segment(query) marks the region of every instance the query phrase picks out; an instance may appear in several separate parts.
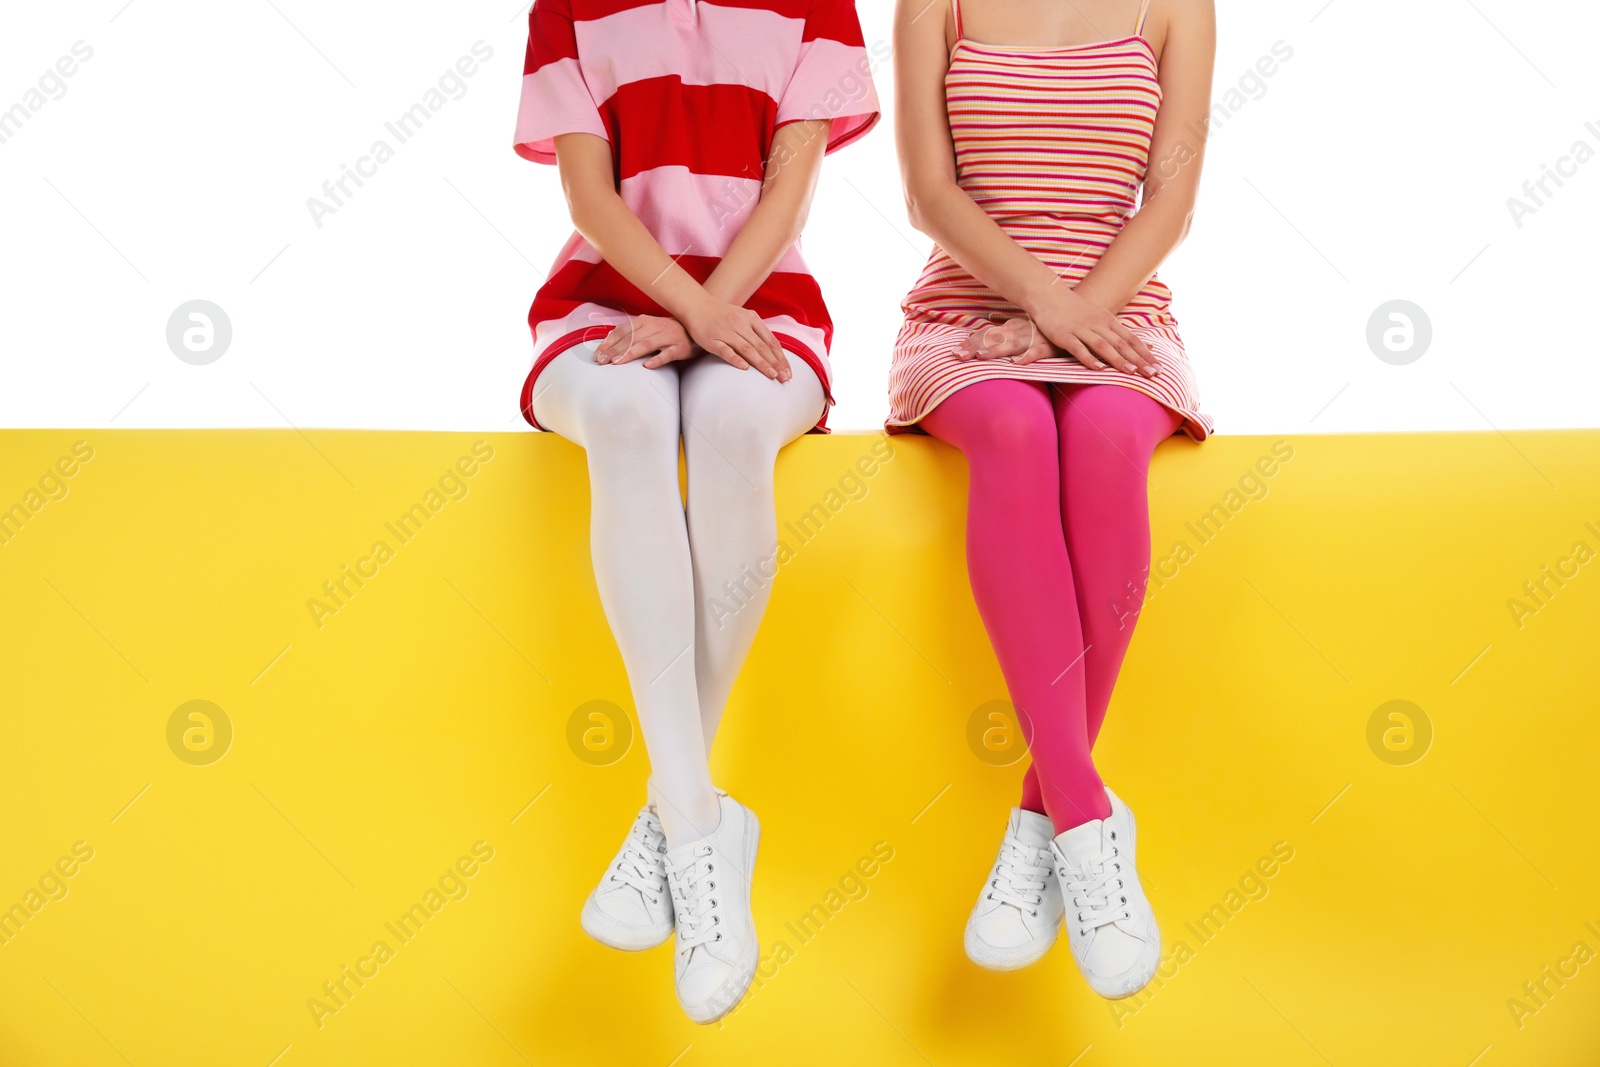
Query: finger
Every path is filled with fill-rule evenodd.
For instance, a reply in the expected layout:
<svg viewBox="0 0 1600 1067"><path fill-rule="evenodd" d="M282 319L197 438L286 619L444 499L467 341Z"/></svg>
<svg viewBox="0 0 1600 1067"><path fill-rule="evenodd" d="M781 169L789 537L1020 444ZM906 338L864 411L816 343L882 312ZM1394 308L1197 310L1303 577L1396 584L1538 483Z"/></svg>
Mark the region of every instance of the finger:
<svg viewBox="0 0 1600 1067"><path fill-rule="evenodd" d="M728 340L712 339L703 346L709 353L717 356L738 369L748 369L750 365Z"/></svg>
<svg viewBox="0 0 1600 1067"><path fill-rule="evenodd" d="M989 326L976 331L967 338L964 344L973 357L988 360L998 360L1009 359L1025 350L1025 346L1019 346L1008 330L1002 326Z"/></svg>
<svg viewBox="0 0 1600 1067"><path fill-rule="evenodd" d="M740 355L765 376L776 381L778 377L778 371L764 342L755 328L751 325L746 332L740 332L732 340Z"/></svg>
<svg viewBox="0 0 1600 1067"><path fill-rule="evenodd" d="M1137 359L1130 356L1110 333L1101 333L1097 330L1086 330L1077 336L1101 361L1124 374L1141 374L1142 369Z"/></svg>
<svg viewBox="0 0 1600 1067"><path fill-rule="evenodd" d="M1020 365L1026 365L1053 354L1053 346L1041 340L1028 347L1025 351L1016 357L1014 362Z"/></svg>
<svg viewBox="0 0 1600 1067"><path fill-rule="evenodd" d="M624 349L613 354L610 361L613 365L625 364L650 355L659 350L667 339L666 332L657 325L651 324L635 331L631 341Z"/></svg>
<svg viewBox="0 0 1600 1067"><path fill-rule="evenodd" d="M762 343L761 348L763 354L767 359L774 372L773 376L776 381L783 383L792 379L793 374L786 352L780 344L773 348Z"/></svg>
<svg viewBox="0 0 1600 1067"><path fill-rule="evenodd" d="M655 369L668 363L687 359L691 351L690 346L682 343L673 343L661 349L643 364L646 369Z"/></svg>
<svg viewBox="0 0 1600 1067"><path fill-rule="evenodd" d="M627 344L611 354L610 361L614 366L630 362L654 352L659 346L653 343L651 339L652 330L636 330Z"/></svg>
<svg viewBox="0 0 1600 1067"><path fill-rule="evenodd" d="M748 338L741 338L746 347L742 349L741 353L750 365L765 377L774 380L778 379L779 373L772 361L770 355L762 344Z"/></svg>
<svg viewBox="0 0 1600 1067"><path fill-rule="evenodd" d="M769 360L778 373L780 380L787 381L792 375L787 356L780 343L765 322L756 316L752 321L757 335L769 352Z"/></svg>
<svg viewBox="0 0 1600 1067"><path fill-rule="evenodd" d="M1031 323L1024 319L1010 319L989 328L986 340L989 347L996 350L1003 350L1008 356L1022 354L1031 344Z"/></svg>
<svg viewBox="0 0 1600 1067"><path fill-rule="evenodd" d="M751 365L744 353L733 342L723 339L716 339L711 342L710 351L738 369L750 369Z"/></svg>
<svg viewBox="0 0 1600 1067"><path fill-rule="evenodd" d="M632 331L629 325L615 327L595 349L595 363L608 363L623 340Z"/></svg>
<svg viewBox="0 0 1600 1067"><path fill-rule="evenodd" d="M1013 320L998 328L999 339L991 344L988 354L991 358L1008 359L1014 360L1027 352L1034 342L1031 325L1024 320Z"/></svg>
<svg viewBox="0 0 1600 1067"><path fill-rule="evenodd" d="M612 356L609 360L610 365L623 365L650 355L657 350L657 346L643 343L636 342L622 352Z"/></svg>
<svg viewBox="0 0 1600 1067"><path fill-rule="evenodd" d="M1139 374L1139 369L1137 365L1122 354L1110 339L1091 332L1083 336L1082 340L1101 360L1120 372L1130 374Z"/></svg>
<svg viewBox="0 0 1600 1067"><path fill-rule="evenodd" d="M768 364L773 370L772 377L781 383L790 380L793 376L786 354L781 345L771 334L765 325L757 320L758 329L752 331L755 342ZM772 338L770 342L764 338Z"/></svg>
<svg viewBox="0 0 1600 1067"><path fill-rule="evenodd" d="M1121 353L1138 367L1141 373L1149 377L1154 378L1160 374L1159 364L1141 355L1129 342L1118 337L1112 339Z"/></svg>
<svg viewBox="0 0 1600 1067"><path fill-rule="evenodd" d="M1082 364L1092 370L1102 370L1107 369L1107 365L1099 360L1081 340L1076 337L1068 337L1062 346L1065 350Z"/></svg>
<svg viewBox="0 0 1600 1067"><path fill-rule="evenodd" d="M1151 377L1156 367L1153 355L1142 344L1137 337L1117 320L1112 319L1096 332L1114 347L1123 360L1133 365L1141 373Z"/></svg>
<svg viewBox="0 0 1600 1067"><path fill-rule="evenodd" d="M974 355L988 359L994 350L1006 341L1006 333L1003 327L996 325L990 325L979 328L968 335L964 341L964 347Z"/></svg>
<svg viewBox="0 0 1600 1067"><path fill-rule="evenodd" d="M1137 334L1126 326L1119 320L1113 319L1112 326L1118 338L1126 342L1142 360L1152 365L1156 365L1156 359L1154 354Z"/></svg>

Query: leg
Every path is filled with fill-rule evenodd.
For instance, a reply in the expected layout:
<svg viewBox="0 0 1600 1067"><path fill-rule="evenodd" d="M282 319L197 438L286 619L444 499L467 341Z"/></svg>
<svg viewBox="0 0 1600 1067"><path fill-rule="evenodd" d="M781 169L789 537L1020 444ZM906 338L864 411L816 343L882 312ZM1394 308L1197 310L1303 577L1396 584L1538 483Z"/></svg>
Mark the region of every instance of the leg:
<svg viewBox="0 0 1600 1067"><path fill-rule="evenodd" d="M1104 788L1090 758L1086 718L1082 636L1071 564L1061 523L1058 436L1050 400L1044 386L1010 380L989 380L963 388L942 403L921 422L929 433L962 450L970 469L967 556L973 593L1008 686L1042 786L1042 804L1057 834L1111 812Z"/></svg>
<svg viewBox="0 0 1600 1067"><path fill-rule="evenodd" d="M1177 431L1180 417L1138 391L1124 387L1091 385L1054 388L1053 396L1061 443L1063 482L1063 524L1072 561L1085 643L1087 726L1091 747L1097 737L1144 597L1150 556L1147 483L1148 467L1156 445ZM1024 781L1024 808L1039 810L1039 785L1031 767Z"/></svg>
<svg viewBox="0 0 1600 1067"><path fill-rule="evenodd" d="M1176 432L1181 417L1135 389L1106 385L1089 385L1056 390L1055 401L1062 453L1064 527L1073 565L1079 608L1087 649L1085 682L1088 736L1092 747L1104 720L1111 696L1144 599L1151 557L1147 472L1156 447Z"/></svg>
<svg viewBox="0 0 1600 1067"><path fill-rule="evenodd" d="M739 370L712 356L691 361L682 372L683 439L688 470L688 520L694 571L696 615L696 676L705 746L709 750L733 685L752 645L766 607L776 569L777 525L775 511L773 469L778 450L814 426L824 407L824 391L814 371L798 357L789 359L794 378L782 385L752 370Z"/></svg>
<svg viewBox="0 0 1600 1067"><path fill-rule="evenodd" d="M543 372L534 406L540 423L583 447L587 453L592 497L591 538L595 577L606 615L626 667L652 769L653 794L669 845L701 839L716 827L720 810L710 778L701 728L695 671L693 579L686 524L678 483L679 373L675 368L647 370L639 363L600 367L593 363L593 344L583 344L562 353Z"/></svg>

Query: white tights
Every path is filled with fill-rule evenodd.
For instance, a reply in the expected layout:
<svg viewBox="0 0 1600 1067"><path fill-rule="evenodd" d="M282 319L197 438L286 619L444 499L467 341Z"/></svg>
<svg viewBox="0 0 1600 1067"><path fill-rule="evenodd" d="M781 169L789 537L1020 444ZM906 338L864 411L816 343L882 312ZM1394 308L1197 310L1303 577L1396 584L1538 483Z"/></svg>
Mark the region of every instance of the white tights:
<svg viewBox="0 0 1600 1067"><path fill-rule="evenodd" d="M597 366L592 343L575 346L555 357L540 375L533 408L540 424L586 449L592 497L591 540L594 571L603 607L627 671L652 770L650 791L670 847L701 839L714 831L721 816L706 757L732 687L753 641L768 600L777 537L773 471L778 450L813 426L823 410L823 388L808 364L790 355L792 379L783 384L707 355L647 371L641 362ZM680 436L688 471L687 514L678 484Z"/></svg>

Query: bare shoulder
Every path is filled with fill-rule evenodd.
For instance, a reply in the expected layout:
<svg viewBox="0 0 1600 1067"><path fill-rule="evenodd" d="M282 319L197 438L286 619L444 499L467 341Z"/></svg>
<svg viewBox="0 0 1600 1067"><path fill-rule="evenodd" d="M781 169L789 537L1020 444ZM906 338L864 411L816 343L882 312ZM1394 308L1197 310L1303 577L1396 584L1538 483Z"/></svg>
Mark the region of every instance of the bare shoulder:
<svg viewBox="0 0 1600 1067"><path fill-rule="evenodd" d="M953 24L953 0L896 0L895 27L899 33L923 32L931 34L934 29L940 29Z"/></svg>
<svg viewBox="0 0 1600 1067"><path fill-rule="evenodd" d="M1144 34L1159 57L1168 51L1170 45L1209 48L1214 45L1216 33L1215 0L1151 0Z"/></svg>
<svg viewBox="0 0 1600 1067"><path fill-rule="evenodd" d="M1214 29L1216 23L1215 0L1151 0L1148 22L1169 30L1185 33Z"/></svg>

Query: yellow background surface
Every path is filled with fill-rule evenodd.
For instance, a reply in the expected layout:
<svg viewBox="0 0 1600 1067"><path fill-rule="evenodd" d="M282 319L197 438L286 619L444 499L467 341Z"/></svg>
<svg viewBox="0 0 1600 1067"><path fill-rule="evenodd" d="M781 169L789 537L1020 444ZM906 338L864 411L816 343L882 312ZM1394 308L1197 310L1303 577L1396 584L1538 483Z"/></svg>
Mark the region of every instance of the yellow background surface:
<svg viewBox="0 0 1600 1067"><path fill-rule="evenodd" d="M1268 476L1247 477L1276 441L1245 436L1163 446L1152 473L1157 577L1096 757L1139 819L1140 862L1170 959L1145 995L1113 1007L1087 990L1063 945L1026 972L991 975L964 960L961 932L1023 771L983 715L1006 694L967 589L962 555L963 463L928 439L894 438L889 461L849 478L880 436L805 438L780 458L780 522L814 515L810 538L797 538L713 755L717 779L763 819L754 906L766 961L750 998L721 1025L701 1029L682 1017L671 992L671 950L618 954L582 935L577 911L641 802L647 767L624 677L589 571L583 454L554 436L387 433L38 431L0 434L0 507L47 500L0 544L0 645L5 651L0 906L23 905L0 946L0 1062L9 1065L403 1065L860 1063L963 1064L1579 1065L1600 1058L1600 867L1596 852L1600 562L1566 563L1578 542L1600 550L1600 433L1293 437ZM388 529L481 441L494 451L403 541ZM220 736L168 742L174 711L194 699L219 707L233 737L214 763ZM382 540L393 553L331 614L307 606ZM623 708L610 749L572 745L598 700ZM79 440L94 451L48 498L27 496ZM440 886L425 926L404 943L388 927ZM1535 604L1523 589L1549 566L1570 574ZM1368 737L1379 706L1399 699L1418 709ZM336 1003L324 992L349 966L371 975ZM476 847L493 858L445 878Z"/></svg>

